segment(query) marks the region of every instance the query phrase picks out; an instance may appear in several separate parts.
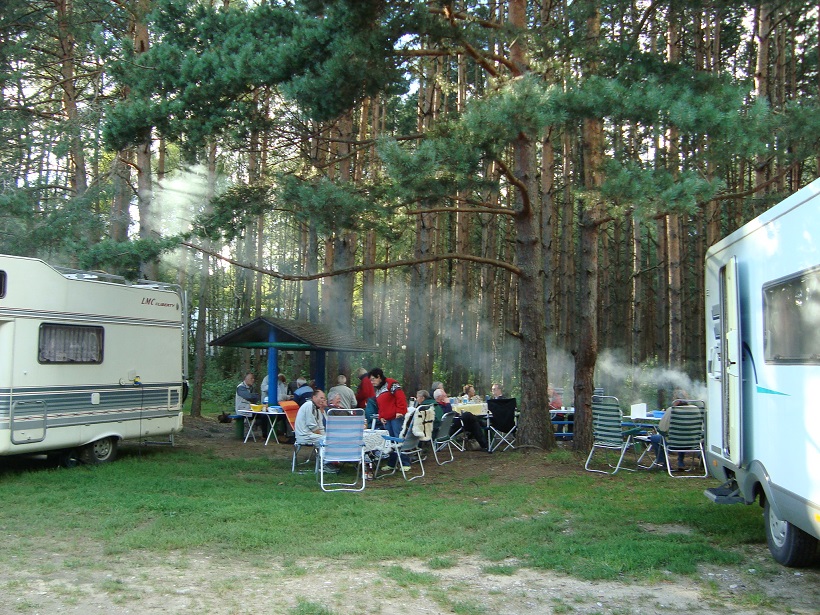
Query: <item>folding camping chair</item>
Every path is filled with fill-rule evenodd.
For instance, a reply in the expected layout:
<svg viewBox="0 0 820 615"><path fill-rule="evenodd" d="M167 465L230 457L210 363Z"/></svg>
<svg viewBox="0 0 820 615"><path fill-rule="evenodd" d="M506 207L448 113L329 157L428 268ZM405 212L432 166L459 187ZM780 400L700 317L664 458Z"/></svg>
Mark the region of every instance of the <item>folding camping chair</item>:
<svg viewBox="0 0 820 615"><path fill-rule="evenodd" d="M454 412L448 412L443 415L442 420L437 433L432 436L431 445L436 462L439 466L454 461L454 456L453 449L464 451L461 441L462 427L454 428L455 418L459 415ZM440 460L438 453L446 449L450 455L448 460L443 454Z"/></svg>
<svg viewBox="0 0 820 615"><path fill-rule="evenodd" d="M377 462L374 475L378 478L394 474L399 468L405 480L410 481L426 476L423 464L423 452L421 448L421 439L413 433L413 419L418 409L410 408L405 416L399 437L383 436L386 443L385 449ZM395 467L390 471L380 476L381 462L389 457L391 453L396 453L398 457ZM410 463L418 462L420 470L419 474L411 476L409 471L405 470L405 466L401 462L401 455L414 458Z"/></svg>
<svg viewBox="0 0 820 615"><path fill-rule="evenodd" d="M323 491L362 491L366 486L364 431L364 412L361 408L354 409L331 409L326 412L325 436L318 444L317 468L320 486ZM325 475L327 471L327 463L353 462L357 464L353 482L325 482Z"/></svg>
<svg viewBox="0 0 820 615"><path fill-rule="evenodd" d="M585 470L600 473L615 474L620 468L627 450L631 448L635 457L636 467L638 460L637 452L634 446L633 436L640 432L640 428L635 428L624 431L622 424L622 414L619 401L615 396L599 396L593 395L592 400L593 435L593 445L585 464ZM611 472L590 468L590 463L597 448L606 451L605 457L607 465L615 470ZM608 451L618 451L619 457L615 467L610 463Z"/></svg>
<svg viewBox="0 0 820 615"><path fill-rule="evenodd" d="M502 444L506 445L503 450L514 449L515 437L515 432L517 428L517 402L515 398L488 399L488 417L487 421L488 451L495 452Z"/></svg>
<svg viewBox="0 0 820 615"><path fill-rule="evenodd" d="M687 405L672 405L668 432L661 434L667 470L670 476L679 478L686 477L695 477L704 478L708 476L703 448L704 428L704 402L697 400L680 400L676 403L683 401ZM670 456L681 453L693 453L693 462L699 459L703 474L674 474L670 462Z"/></svg>

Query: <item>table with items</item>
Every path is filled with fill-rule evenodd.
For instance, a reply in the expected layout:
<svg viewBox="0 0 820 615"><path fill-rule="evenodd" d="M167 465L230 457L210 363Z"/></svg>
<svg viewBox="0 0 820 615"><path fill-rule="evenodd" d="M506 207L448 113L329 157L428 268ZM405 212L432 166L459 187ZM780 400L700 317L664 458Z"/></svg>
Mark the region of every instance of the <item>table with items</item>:
<svg viewBox="0 0 820 615"><path fill-rule="evenodd" d="M631 415L623 415L621 424L624 429L630 429L639 428L643 431L633 437L633 440L640 443L645 447L638 459L638 467L648 469L658 465L652 459L647 466L643 462L644 458L651 452L651 436L658 434L658 426L665 412L663 409Z"/></svg>
<svg viewBox="0 0 820 615"><path fill-rule="evenodd" d="M373 452L385 450L385 441L384 436L390 435L388 431L381 429L365 429L363 435L366 452Z"/></svg>
<svg viewBox="0 0 820 615"><path fill-rule="evenodd" d="M457 403L452 405L452 409L459 414L469 412L476 416L484 416L488 415L488 403Z"/></svg>
<svg viewBox="0 0 820 615"><path fill-rule="evenodd" d="M283 409L278 406L265 406L251 404L251 412L245 411L239 412L245 419L248 430L243 442L247 443L248 438L251 437L255 443L256 439L253 429L257 420L261 420L260 417L264 417L268 424L268 429L265 446L269 441L272 434L277 444L279 443L275 428L276 419L282 417L287 425L287 418Z"/></svg>

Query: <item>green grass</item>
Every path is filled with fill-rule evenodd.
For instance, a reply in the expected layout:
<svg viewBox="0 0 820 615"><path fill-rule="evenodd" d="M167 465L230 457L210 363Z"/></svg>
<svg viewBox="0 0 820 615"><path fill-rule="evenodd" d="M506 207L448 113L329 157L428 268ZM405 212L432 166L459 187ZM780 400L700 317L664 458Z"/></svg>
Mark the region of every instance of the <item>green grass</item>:
<svg viewBox="0 0 820 615"><path fill-rule="evenodd" d="M485 574L506 575L521 567L556 570L584 579L647 578L656 573L694 574L699 564L731 565L741 560L734 546L765 541L758 507L716 506L701 495L708 481L672 479L660 473L619 473L615 478L577 472L578 461L564 452L548 456L516 453L521 464L548 463L553 471L565 465L567 475L517 481L514 472L504 480L488 473L461 480L456 470L426 481L382 483L361 493L321 493L313 475L290 474L288 460L262 458L226 459L185 449L128 449L116 463L67 470L0 466L4 503L0 529L13 533L37 520L37 534L63 543L97 541L105 545L108 556L139 549L159 554L173 550L206 549L244 554L250 560L265 554L276 543L277 557L298 571L298 563L305 554L301 536L311 535L311 555L322 558L346 558L363 566L373 561L415 558L428 563L430 570L452 567L461 555L477 556L485 561ZM425 574L389 571L393 581L405 586L422 585L429 580ZM687 531L650 532L642 526L683 528ZM9 552L26 547L24 536ZM116 593L116 583L105 589Z"/></svg>

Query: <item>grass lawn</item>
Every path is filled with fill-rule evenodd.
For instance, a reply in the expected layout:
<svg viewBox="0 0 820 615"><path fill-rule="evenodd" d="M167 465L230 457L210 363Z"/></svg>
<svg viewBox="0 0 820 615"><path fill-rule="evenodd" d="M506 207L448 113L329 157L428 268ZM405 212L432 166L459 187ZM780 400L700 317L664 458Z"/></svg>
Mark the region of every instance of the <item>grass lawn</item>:
<svg viewBox="0 0 820 615"><path fill-rule="evenodd" d="M57 541L68 539L103 543L110 555L140 549L158 553L203 549L245 554L251 558L268 552L275 544L277 557L291 561L308 554L321 558L345 558L367 562L408 557L424 560L433 568L445 568L458 556L479 557L495 575L522 568L558 570L582 579L625 579L664 574L694 575L699 564L730 565L739 561L738 545L766 543L759 507L720 506L710 503L702 494L712 479L673 479L661 472L619 472L615 477L583 472L583 460L564 449L548 454L519 451L495 454L463 453L454 463L439 467L429 457L426 478L406 484L399 476L371 482L363 493L321 493L312 474L290 474L290 447L226 442L233 426L219 426L212 446L189 446L192 435L186 427L175 448L124 447L115 463L66 470L0 460L3 499L0 526L6 534L34 526L38 535ZM233 454L223 454L229 445Z"/></svg>

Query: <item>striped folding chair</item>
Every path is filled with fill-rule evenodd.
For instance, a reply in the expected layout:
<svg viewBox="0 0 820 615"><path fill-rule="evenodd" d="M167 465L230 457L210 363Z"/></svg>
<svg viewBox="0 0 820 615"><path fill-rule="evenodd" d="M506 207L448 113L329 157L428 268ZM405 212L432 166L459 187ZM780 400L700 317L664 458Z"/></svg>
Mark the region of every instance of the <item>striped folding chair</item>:
<svg viewBox="0 0 820 615"><path fill-rule="evenodd" d="M671 477L694 477L705 478L708 474L706 467L703 445L704 431L704 410L692 402L686 402L693 405L682 405L672 406L668 432L662 434L667 471ZM682 474L678 473L673 474L672 466L670 462L670 456L681 454L689 453L693 455L693 460L699 460L703 473Z"/></svg>
<svg viewBox="0 0 820 615"><path fill-rule="evenodd" d="M619 401L615 396L592 396L593 445L586 462L585 467L586 471L614 474L620 469L626 452L631 448L636 458L636 467L638 460L637 452L634 446L633 435L639 432L640 428L624 430L622 424L622 414ZM613 468L612 472L604 470L591 468L590 464L596 450L603 450L605 462L609 468ZM613 450L619 455L614 467L610 460L610 454Z"/></svg>
<svg viewBox="0 0 820 615"><path fill-rule="evenodd" d="M325 436L318 444L317 470L319 477L320 486L323 491L361 491L365 488L366 482L364 433L364 412L361 408L354 409L329 409L326 414ZM336 481L327 483L324 475L329 474L327 464L344 462L356 463L356 469L353 482Z"/></svg>

